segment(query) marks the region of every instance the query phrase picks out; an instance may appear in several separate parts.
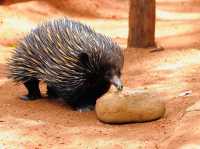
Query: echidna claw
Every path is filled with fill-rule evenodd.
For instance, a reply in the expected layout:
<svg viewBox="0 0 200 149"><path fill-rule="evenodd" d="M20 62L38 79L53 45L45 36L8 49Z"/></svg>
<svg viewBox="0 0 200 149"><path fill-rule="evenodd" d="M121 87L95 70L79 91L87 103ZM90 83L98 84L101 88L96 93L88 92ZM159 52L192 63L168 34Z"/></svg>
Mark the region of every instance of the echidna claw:
<svg viewBox="0 0 200 149"><path fill-rule="evenodd" d="M92 105L87 105L89 106L81 107L77 107L75 110L79 112L89 112L93 110L94 110L94 106Z"/></svg>
<svg viewBox="0 0 200 149"><path fill-rule="evenodd" d="M23 95L25 96L21 96L20 99L25 101L29 101L36 100L39 98L41 98L41 96L35 96Z"/></svg>

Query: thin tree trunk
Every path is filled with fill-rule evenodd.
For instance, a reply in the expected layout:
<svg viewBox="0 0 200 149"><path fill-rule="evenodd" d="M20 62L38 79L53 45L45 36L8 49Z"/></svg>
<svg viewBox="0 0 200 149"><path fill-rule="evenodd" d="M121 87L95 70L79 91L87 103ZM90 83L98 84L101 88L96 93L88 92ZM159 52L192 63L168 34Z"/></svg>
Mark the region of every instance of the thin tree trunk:
<svg viewBox="0 0 200 149"><path fill-rule="evenodd" d="M136 47L140 48L153 47L155 46L155 10L155 0L130 0L129 19L129 28L128 43L128 47Z"/></svg>

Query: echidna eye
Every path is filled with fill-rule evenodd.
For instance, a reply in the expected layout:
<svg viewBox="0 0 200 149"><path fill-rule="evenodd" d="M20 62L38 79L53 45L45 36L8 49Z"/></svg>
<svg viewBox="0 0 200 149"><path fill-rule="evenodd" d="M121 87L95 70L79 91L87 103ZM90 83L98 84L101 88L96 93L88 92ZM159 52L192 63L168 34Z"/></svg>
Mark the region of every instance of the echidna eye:
<svg viewBox="0 0 200 149"><path fill-rule="evenodd" d="M82 63L82 64L87 65L87 64L89 61L89 56L87 55L88 54L83 52L79 54L79 58Z"/></svg>
<svg viewBox="0 0 200 149"><path fill-rule="evenodd" d="M110 79L112 77L112 73L110 71L106 71L105 73L105 77L106 79Z"/></svg>
<svg viewBox="0 0 200 149"><path fill-rule="evenodd" d="M119 71L118 74L119 78L121 75L121 71Z"/></svg>

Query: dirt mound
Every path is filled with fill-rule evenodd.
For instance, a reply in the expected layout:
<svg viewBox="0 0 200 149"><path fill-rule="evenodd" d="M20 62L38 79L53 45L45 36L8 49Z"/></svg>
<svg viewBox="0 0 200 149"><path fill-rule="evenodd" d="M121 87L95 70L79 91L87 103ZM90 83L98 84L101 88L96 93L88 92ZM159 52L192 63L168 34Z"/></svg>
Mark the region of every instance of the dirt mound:
<svg viewBox="0 0 200 149"><path fill-rule="evenodd" d="M116 0L111 0L107 1L103 0L84 0L84 2L81 0L60 0L59 2L54 0L45 0L41 1L37 0L39 1L29 1L28 3L39 3L39 5L31 5L31 7L28 7L28 9L32 9L34 10L38 7L44 7L46 5L50 5L59 11L63 12L68 15L75 16L73 15L80 16L94 17L105 18L127 18L128 16L127 12L128 8L128 1L126 0L122 1ZM22 5L19 3L18 2L24 3L25 1L27 3L27 0L3 0L5 1L1 2L2 4L11 5L18 5L24 6L25 10L26 8L27 10L27 6ZM45 9L44 11L47 13L52 11ZM45 7L45 8L49 8L47 7ZM43 9L39 9L42 10L43 10Z"/></svg>

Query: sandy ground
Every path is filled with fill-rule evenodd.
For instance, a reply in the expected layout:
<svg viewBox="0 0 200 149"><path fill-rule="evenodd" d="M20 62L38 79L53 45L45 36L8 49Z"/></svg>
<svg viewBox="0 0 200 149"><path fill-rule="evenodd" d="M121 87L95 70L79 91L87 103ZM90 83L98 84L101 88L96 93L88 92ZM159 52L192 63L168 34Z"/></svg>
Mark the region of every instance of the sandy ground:
<svg viewBox="0 0 200 149"><path fill-rule="evenodd" d="M194 4L190 2L187 6L180 0L175 3L171 2L162 2L165 0L159 0L157 4L156 40L158 45L164 46L164 50L155 52L153 49L125 49L125 65L123 71L123 81L126 86L133 88L147 88L155 92L166 104L166 114L162 119L155 121L144 123L135 123L120 125L111 125L102 123L98 121L94 112L89 112L81 113L73 111L66 105L61 102L44 99L30 102L26 102L19 99L19 96L26 93L25 88L21 85L16 85L11 81L6 78L6 61L10 56L10 51L15 47L18 40L28 31L39 22L52 16L67 15L72 18L90 25L97 31L110 36L123 47L126 47L128 24L127 15L116 18L105 19L109 16L101 17L85 17L76 16L76 13L69 13L60 11L48 3L42 2L43 8L39 2L35 1L3 5L0 6L0 148L11 149L22 148L27 149L44 149L49 148L58 149L62 148L73 149L193 149L200 148L200 103L199 99L200 95L199 91L200 73L200 15L197 6L200 2L196 0ZM110 11L114 11L119 5L119 3L128 5L126 2L118 0L116 6L114 2ZM128 6L124 6L120 11L126 14ZM45 94L45 85L41 85L43 94ZM42 13L44 7L49 11L46 14ZM103 4L98 10L102 8L108 10Z"/></svg>

